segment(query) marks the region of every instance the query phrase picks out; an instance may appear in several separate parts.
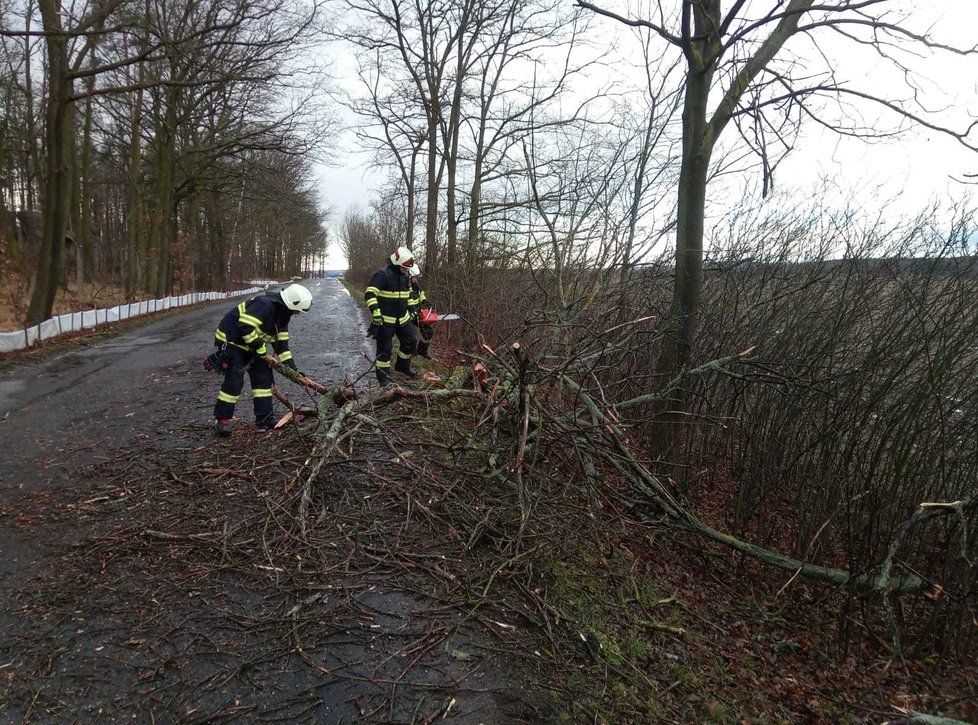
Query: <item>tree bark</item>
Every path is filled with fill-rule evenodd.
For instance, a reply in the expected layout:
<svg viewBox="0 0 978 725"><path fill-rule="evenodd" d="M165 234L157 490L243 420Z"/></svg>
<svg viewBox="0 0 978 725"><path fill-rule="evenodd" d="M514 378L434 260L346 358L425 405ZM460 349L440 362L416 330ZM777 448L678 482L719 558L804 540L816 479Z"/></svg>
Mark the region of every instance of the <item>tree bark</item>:
<svg viewBox="0 0 978 725"><path fill-rule="evenodd" d="M140 196L141 142L141 128L143 93L140 89L135 92L130 113L131 125L131 135L129 144L127 190L126 246L127 250L126 261L126 296L132 299L140 286L139 263L139 236L141 212ZM140 64L138 74L141 83L143 75L143 65Z"/></svg>
<svg viewBox="0 0 978 725"><path fill-rule="evenodd" d="M476 257L478 245L481 204L483 166L482 143L484 139L484 131L480 129L479 145L477 150L473 172L473 179L470 191L470 201L465 256L465 271L466 275L473 273L476 267Z"/></svg>
<svg viewBox="0 0 978 725"><path fill-rule="evenodd" d="M37 324L51 316L54 300L64 267L64 240L68 222L70 197L69 146L72 141L70 114L71 85L68 72L67 35L62 32L60 0L41 0L40 7L45 38L48 65L49 95L47 107L45 136L47 149L45 164L46 175L42 197L43 221L40 254L35 282L26 317L27 326Z"/></svg>
<svg viewBox="0 0 978 725"><path fill-rule="evenodd" d="M802 14L814 5L814 0L790 0L775 27L756 51L744 62L724 93L712 117L708 119L708 100L717 64L725 49L721 34L723 26L720 0L704 0L701 4L683 6L682 47L687 63L682 124L683 130L682 162L678 190L678 206L675 281L668 325L656 369L663 384L679 376L690 362L697 327L703 274L703 246L705 201L710 162L715 143L735 112L744 93L796 31ZM662 458L671 453L676 440L675 422L683 403L678 390L676 395L665 397L657 409L662 421L652 439L653 451Z"/></svg>
<svg viewBox="0 0 978 725"><path fill-rule="evenodd" d="M79 172L80 182L77 187L79 194L75 201L73 208L77 209L79 215L78 222L72 226L75 233L76 271L76 291L79 296L85 295L86 269L94 273L94 245L91 238L93 207L91 175L93 111L92 94L94 92L96 76L92 73L86 80L87 97L85 103L81 155ZM91 58L91 65L95 64L94 49Z"/></svg>
<svg viewBox="0 0 978 725"><path fill-rule="evenodd" d="M683 152L678 188L677 234L673 294L666 333L663 338L657 371L662 381L671 381L689 365L698 319L703 269L703 238L706 186L712 152L712 140L706 137L706 111L712 76L712 70L691 68L687 79L682 122L683 134ZM668 455L675 436L676 411L681 410L682 401L678 390L663 398L656 410L662 422L655 430L654 451L661 456Z"/></svg>
<svg viewBox="0 0 978 725"><path fill-rule="evenodd" d="M173 190L174 168L174 152L177 112L177 104L178 88L169 85L164 92L164 118L160 128L158 156L156 200L157 208L156 240L159 248L154 294L159 298L166 296L170 288L172 268L171 253L174 229L174 197Z"/></svg>
<svg viewBox="0 0 978 725"><path fill-rule="evenodd" d="M438 110L439 104L437 98L431 98L428 113L428 134L427 138L428 148L427 171L426 229L425 238L425 265L433 271L438 265L437 232L438 194Z"/></svg>
<svg viewBox="0 0 978 725"><path fill-rule="evenodd" d="M466 32L468 28L471 5L465 2L460 22L460 26L457 30L456 73L448 125L445 131L445 161L447 168L446 199L446 230L447 234L446 257L446 266L450 272L454 272L458 257L458 228L456 208L457 198L456 180L463 84L467 73L469 49L465 44Z"/></svg>

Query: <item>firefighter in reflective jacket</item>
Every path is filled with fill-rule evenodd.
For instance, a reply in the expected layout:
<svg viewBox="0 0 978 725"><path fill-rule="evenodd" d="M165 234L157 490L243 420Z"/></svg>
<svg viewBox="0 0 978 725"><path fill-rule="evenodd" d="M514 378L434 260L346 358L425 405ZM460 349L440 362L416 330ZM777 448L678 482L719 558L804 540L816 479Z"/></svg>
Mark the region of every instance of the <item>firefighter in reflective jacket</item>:
<svg viewBox="0 0 978 725"><path fill-rule="evenodd" d="M390 372L391 368L392 339L395 334L400 343L393 369L413 379L418 374L410 364L417 347L417 334L412 320L413 312L409 305L411 294L411 275L415 265L412 252L407 247L399 247L390 257L389 263L383 268L374 273L365 291L364 298L373 320L367 335L376 339L375 369L379 385L391 384Z"/></svg>
<svg viewBox="0 0 978 725"><path fill-rule="evenodd" d="M421 272L419 265L415 264L411 274L411 296L408 303L409 308L412 312L414 322L418 332L418 342L416 354L430 360L429 347L434 335L434 326L423 321L424 310L431 308L420 282Z"/></svg>
<svg viewBox="0 0 978 725"><path fill-rule="evenodd" d="M303 285L293 284L278 292L269 292L240 303L223 317L215 333L216 352L205 363L205 367L215 367L224 374L224 381L218 394L214 409L215 429L219 436L231 435L230 421L244 385L244 373L246 368L250 378L257 427L267 430L275 426L277 419L273 412L272 395L273 378L271 368L263 358L267 354L269 345L283 364L296 369L289 347L289 321L294 314L309 311L312 301L311 293Z"/></svg>

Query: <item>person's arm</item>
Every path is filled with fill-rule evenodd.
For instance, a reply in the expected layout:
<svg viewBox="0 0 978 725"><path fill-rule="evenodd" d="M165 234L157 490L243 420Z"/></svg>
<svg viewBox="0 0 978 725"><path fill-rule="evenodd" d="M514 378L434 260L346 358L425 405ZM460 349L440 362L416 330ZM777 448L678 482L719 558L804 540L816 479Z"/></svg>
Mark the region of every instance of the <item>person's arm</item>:
<svg viewBox="0 0 978 725"><path fill-rule="evenodd" d="M255 298L239 306L238 327L239 334L244 343L258 355L266 355L267 349L264 340L261 335L262 320L259 316L261 312L261 305Z"/></svg>
<svg viewBox="0 0 978 725"><path fill-rule="evenodd" d="M290 337L287 323L284 327L280 326L274 343L273 348L280 362L294 370L298 371L297 365L289 348L289 339Z"/></svg>
<svg viewBox="0 0 978 725"><path fill-rule="evenodd" d="M373 276L364 293L364 297L368 310L371 314L372 318L372 325L379 326L383 325L382 315L379 304L378 296L380 292L381 278L381 272L377 272Z"/></svg>
<svg viewBox="0 0 978 725"><path fill-rule="evenodd" d="M412 280L410 295L408 301L408 309L412 317L412 320L416 322L421 308L420 303L420 299L424 295L418 282Z"/></svg>

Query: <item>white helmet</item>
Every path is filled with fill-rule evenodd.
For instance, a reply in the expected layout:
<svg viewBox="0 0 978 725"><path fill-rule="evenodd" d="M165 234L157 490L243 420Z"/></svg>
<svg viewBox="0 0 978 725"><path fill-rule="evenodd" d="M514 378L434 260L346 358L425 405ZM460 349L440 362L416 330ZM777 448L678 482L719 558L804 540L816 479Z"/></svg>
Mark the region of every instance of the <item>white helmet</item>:
<svg viewBox="0 0 978 725"><path fill-rule="evenodd" d="M291 284L280 292L281 297L283 302L287 308L293 311L303 312L308 312L311 307L312 301L312 296L307 288L299 284Z"/></svg>
<svg viewBox="0 0 978 725"><path fill-rule="evenodd" d="M415 267L414 256L412 251L405 246L401 246L389 257L392 264L402 267L405 271L412 272Z"/></svg>
<svg viewBox="0 0 978 725"><path fill-rule="evenodd" d="M420 277L422 274L422 272L419 264L415 263L408 271L412 277Z"/></svg>

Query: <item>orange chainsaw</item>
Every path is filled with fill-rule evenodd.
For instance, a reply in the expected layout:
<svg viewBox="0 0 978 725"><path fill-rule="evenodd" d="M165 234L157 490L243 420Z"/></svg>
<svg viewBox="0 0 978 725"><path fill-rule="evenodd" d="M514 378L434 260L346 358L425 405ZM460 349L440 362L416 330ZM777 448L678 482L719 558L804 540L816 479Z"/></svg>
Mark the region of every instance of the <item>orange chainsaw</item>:
<svg viewBox="0 0 978 725"><path fill-rule="evenodd" d="M443 321L450 321L460 319L459 315L452 313L445 314L443 315L436 312L430 307L423 308L419 315L419 319L422 324L428 325Z"/></svg>

